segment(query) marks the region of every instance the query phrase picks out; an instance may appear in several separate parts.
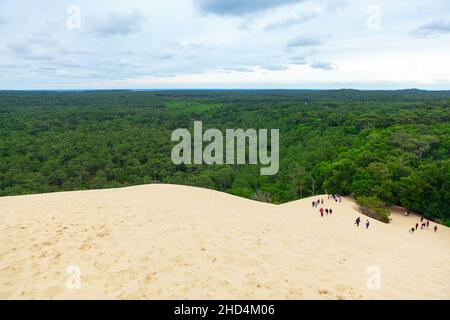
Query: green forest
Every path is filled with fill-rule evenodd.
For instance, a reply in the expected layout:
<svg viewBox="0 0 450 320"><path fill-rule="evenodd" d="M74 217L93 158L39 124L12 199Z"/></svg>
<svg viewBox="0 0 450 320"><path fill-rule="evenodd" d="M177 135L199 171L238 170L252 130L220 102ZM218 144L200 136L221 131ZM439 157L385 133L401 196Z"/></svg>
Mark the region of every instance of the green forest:
<svg viewBox="0 0 450 320"><path fill-rule="evenodd" d="M432 220L450 225L450 91L424 91L412 89L395 91L320 90L261 90L97 91L0 91L0 196L75 190L109 188L151 183L183 184L213 189L261 201L281 203L325 192L360 197L373 197L388 206L396 204L420 213ZM171 141L171 132L178 128L191 128L196 120L203 122L203 127L224 130L228 128L278 128L280 132L280 170L275 176L260 176L258 165L174 165L171 160L171 150L176 143Z"/></svg>

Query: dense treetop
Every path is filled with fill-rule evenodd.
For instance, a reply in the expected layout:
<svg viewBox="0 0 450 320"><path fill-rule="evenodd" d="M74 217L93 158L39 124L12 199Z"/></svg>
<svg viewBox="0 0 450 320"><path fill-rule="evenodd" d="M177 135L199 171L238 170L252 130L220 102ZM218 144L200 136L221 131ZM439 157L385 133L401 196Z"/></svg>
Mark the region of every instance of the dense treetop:
<svg viewBox="0 0 450 320"><path fill-rule="evenodd" d="M215 189L258 200L280 203L324 192L376 197L388 205L398 204L423 214L428 218L450 223L450 91L437 91L403 90L399 91L303 90L225 91L221 90L183 91L117 91L48 92L44 91L0 91L0 196L71 190L115 187L157 182L185 184ZM175 143L170 141L171 132L178 128L192 128L194 120L201 120L205 129L214 127L223 130L227 128L280 128L280 172L274 176L259 176L259 165L174 165L170 158L171 150Z"/></svg>

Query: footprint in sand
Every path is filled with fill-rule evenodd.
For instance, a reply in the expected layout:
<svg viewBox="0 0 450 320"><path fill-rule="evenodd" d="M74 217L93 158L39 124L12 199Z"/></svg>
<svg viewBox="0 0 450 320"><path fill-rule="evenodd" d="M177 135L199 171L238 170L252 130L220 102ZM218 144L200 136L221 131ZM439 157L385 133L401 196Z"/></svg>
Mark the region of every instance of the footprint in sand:
<svg viewBox="0 0 450 320"><path fill-rule="evenodd" d="M326 289L322 289L318 290L318 293L321 295L328 295L329 293L330 292Z"/></svg>
<svg viewBox="0 0 450 320"><path fill-rule="evenodd" d="M41 244L44 246L49 246L54 244L56 242L54 241L49 240L44 242Z"/></svg>
<svg viewBox="0 0 450 320"><path fill-rule="evenodd" d="M107 229L106 229L102 231L97 234L97 238L98 237L102 238L108 236L111 232Z"/></svg>
<svg viewBox="0 0 450 320"><path fill-rule="evenodd" d="M91 248L92 246L90 244L86 243L84 244L82 244L79 248L79 250L87 250Z"/></svg>
<svg viewBox="0 0 450 320"><path fill-rule="evenodd" d="M146 284L153 282L156 278L156 274L158 273L154 272L150 272L152 273L148 273L146 277L145 276L144 280Z"/></svg>
<svg viewBox="0 0 450 320"><path fill-rule="evenodd" d="M47 251L45 251L38 257L39 259L48 257L49 255Z"/></svg>
<svg viewBox="0 0 450 320"><path fill-rule="evenodd" d="M301 288L290 288L287 296L288 300L290 298L298 298L303 296L303 292Z"/></svg>

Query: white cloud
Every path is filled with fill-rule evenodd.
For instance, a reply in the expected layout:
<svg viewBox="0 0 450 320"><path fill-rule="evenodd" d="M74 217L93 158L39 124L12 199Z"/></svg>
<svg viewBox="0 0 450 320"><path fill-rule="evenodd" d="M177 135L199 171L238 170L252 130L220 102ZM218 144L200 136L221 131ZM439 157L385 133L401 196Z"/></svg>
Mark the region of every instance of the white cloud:
<svg viewBox="0 0 450 320"><path fill-rule="evenodd" d="M125 14L121 13L111 13L107 16L94 23L92 30L102 36L124 35L128 35L134 33L140 32L142 29L142 23L147 19L141 13L137 12L134 12Z"/></svg>
<svg viewBox="0 0 450 320"><path fill-rule="evenodd" d="M292 39L288 42L287 46L292 48L299 47L306 47L319 46L323 44L323 41L318 37L311 36L307 35L302 35L296 37Z"/></svg>
<svg viewBox="0 0 450 320"><path fill-rule="evenodd" d="M440 34L446 34L444 33L450 34L450 19L440 19L432 21L423 24L412 32L416 34L424 36Z"/></svg>
<svg viewBox="0 0 450 320"><path fill-rule="evenodd" d="M406 87L445 88L450 83L450 41L446 41L450 24L441 14L450 8L447 0L435 0L433 6L427 5L427 0L396 1L382 0L376 1L381 9L381 26L378 30L367 28L368 8L373 2L356 0L250 1L225 0L217 1L174 0L170 1L138 0L127 2L116 0L76 0L81 10L81 30L70 30L66 27L67 9L74 2L69 0L53 1L1 0L0 5L0 89L55 88L85 88L90 86L98 88L217 87L249 88L284 87L288 88L317 87Z"/></svg>
<svg viewBox="0 0 450 320"><path fill-rule="evenodd" d="M314 62L310 64L311 68L316 69L326 70L330 70L334 69L334 65L328 62Z"/></svg>
<svg viewBox="0 0 450 320"><path fill-rule="evenodd" d="M305 0L244 0L246 1L238 0L194 0L194 4L201 10L205 12L220 15L243 15L261 11L281 6L297 3L304 1Z"/></svg>

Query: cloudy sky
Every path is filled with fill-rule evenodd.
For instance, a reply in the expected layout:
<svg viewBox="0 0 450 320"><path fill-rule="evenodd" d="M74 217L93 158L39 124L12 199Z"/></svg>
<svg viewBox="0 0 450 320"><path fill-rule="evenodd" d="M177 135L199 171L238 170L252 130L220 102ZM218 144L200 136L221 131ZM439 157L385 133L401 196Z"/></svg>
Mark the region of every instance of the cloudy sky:
<svg viewBox="0 0 450 320"><path fill-rule="evenodd" d="M180 88L333 88L388 89L405 88L450 89L450 1L446 0L313 0L113 0L0 0L0 89L19 89Z"/></svg>

